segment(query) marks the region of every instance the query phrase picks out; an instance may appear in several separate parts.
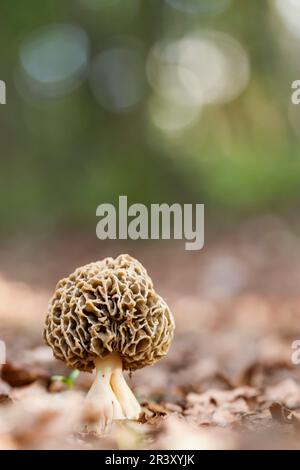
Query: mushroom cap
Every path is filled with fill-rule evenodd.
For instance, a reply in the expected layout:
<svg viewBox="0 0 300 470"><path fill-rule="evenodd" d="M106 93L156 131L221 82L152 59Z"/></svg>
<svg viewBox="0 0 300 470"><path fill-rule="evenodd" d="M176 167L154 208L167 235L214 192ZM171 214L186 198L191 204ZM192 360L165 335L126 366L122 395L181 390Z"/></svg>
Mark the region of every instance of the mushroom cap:
<svg viewBox="0 0 300 470"><path fill-rule="evenodd" d="M152 281L147 272L140 262L128 255L120 255L116 259L108 258L78 268L66 278L59 281L53 296L50 301L44 329L44 337L48 345L52 348L55 357L65 362L70 368L74 368L84 371L92 371L94 367L94 360L98 357L103 357L112 352L118 352L122 360L124 369L135 370L154 363L167 353L173 337L175 325L173 316L164 300L155 292Z"/></svg>

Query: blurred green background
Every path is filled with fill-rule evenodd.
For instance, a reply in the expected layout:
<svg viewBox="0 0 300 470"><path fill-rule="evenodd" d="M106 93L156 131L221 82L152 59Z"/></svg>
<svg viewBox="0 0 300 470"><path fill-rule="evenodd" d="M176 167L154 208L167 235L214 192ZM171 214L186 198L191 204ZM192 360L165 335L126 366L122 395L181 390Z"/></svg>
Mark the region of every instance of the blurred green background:
<svg viewBox="0 0 300 470"><path fill-rule="evenodd" d="M1 167L0 186L1 235L77 230L94 232L96 224L95 208L102 202L117 202L119 194L127 194L129 202L201 202L206 204L206 217L229 220L263 212L291 213L297 211L300 192L300 106L291 105L291 82L300 78L300 1L290 0L75 0L29 0L17 3L3 0L1 4L0 78L7 84L7 104L0 106Z"/></svg>

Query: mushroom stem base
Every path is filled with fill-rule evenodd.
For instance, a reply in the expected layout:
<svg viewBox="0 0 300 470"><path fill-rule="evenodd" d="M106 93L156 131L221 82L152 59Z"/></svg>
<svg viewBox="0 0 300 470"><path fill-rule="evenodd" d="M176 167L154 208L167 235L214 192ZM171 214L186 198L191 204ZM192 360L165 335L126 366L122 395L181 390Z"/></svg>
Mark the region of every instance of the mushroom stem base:
<svg viewBox="0 0 300 470"><path fill-rule="evenodd" d="M138 418L141 410L140 406L133 393L127 384L123 375L122 366L122 361L120 357L117 353L113 353L104 358L98 358L95 360L96 374L95 379L87 395L86 399L88 404L92 409L95 415L98 419L86 427L90 431L94 431L98 433L102 433L106 430L107 426L115 420L121 420L128 419L133 420Z"/></svg>

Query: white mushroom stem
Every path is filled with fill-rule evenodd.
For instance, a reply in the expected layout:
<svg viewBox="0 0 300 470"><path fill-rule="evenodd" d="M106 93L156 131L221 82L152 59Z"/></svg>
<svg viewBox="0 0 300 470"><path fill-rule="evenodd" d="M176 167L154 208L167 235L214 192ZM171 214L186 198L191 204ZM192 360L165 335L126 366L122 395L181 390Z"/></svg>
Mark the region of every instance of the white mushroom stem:
<svg viewBox="0 0 300 470"><path fill-rule="evenodd" d="M89 426L87 429L102 433L112 421L116 420L131 419L129 420L137 419L141 410L140 406L134 395L128 386L124 378L122 368L122 361L120 357L117 353L112 353L103 359L98 357L95 361L96 375L92 386L87 395L86 400L92 407L99 417L99 422Z"/></svg>
<svg viewBox="0 0 300 470"><path fill-rule="evenodd" d="M122 366L122 362L118 354L114 354L115 367L112 374L110 383L113 391L118 400L120 404L125 417L128 419L137 419L141 411L141 408L138 402L133 393L129 387L123 375Z"/></svg>

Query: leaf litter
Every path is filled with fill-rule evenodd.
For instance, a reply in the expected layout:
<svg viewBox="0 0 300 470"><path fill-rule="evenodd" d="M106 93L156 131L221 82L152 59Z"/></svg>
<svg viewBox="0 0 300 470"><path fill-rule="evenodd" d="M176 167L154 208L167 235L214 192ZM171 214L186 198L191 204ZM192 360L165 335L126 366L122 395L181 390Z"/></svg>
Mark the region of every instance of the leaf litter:
<svg viewBox="0 0 300 470"><path fill-rule="evenodd" d="M28 284L18 277L18 269L1 264L0 283L1 302L0 313L0 338L7 344L7 362L1 369L0 392L0 449L221 449L268 448L300 449L300 365L293 364L291 343L300 338L300 250L290 249L275 234L269 247L264 236L257 238L257 233L262 233L258 222L227 240L217 241L198 258L185 253L178 257L175 263L172 249L154 254L146 251L133 254L142 259L174 312L177 326L175 338L168 356L159 363L133 374L129 382L142 406L139 422L116 422L103 437L86 432L83 424L98 417L85 407L84 396L92 382L91 374L81 373L78 377L52 357L50 349L44 345L41 338L42 324L50 292L56 279L76 265L82 264L83 255L77 251L64 250L58 243L57 271L52 268L50 277L41 277L41 271L32 272ZM99 258L99 246L90 247L89 258ZM21 293L22 301L15 299L15 290ZM295 238L294 243L299 248L300 241ZM12 314L12 304L17 314Z"/></svg>

